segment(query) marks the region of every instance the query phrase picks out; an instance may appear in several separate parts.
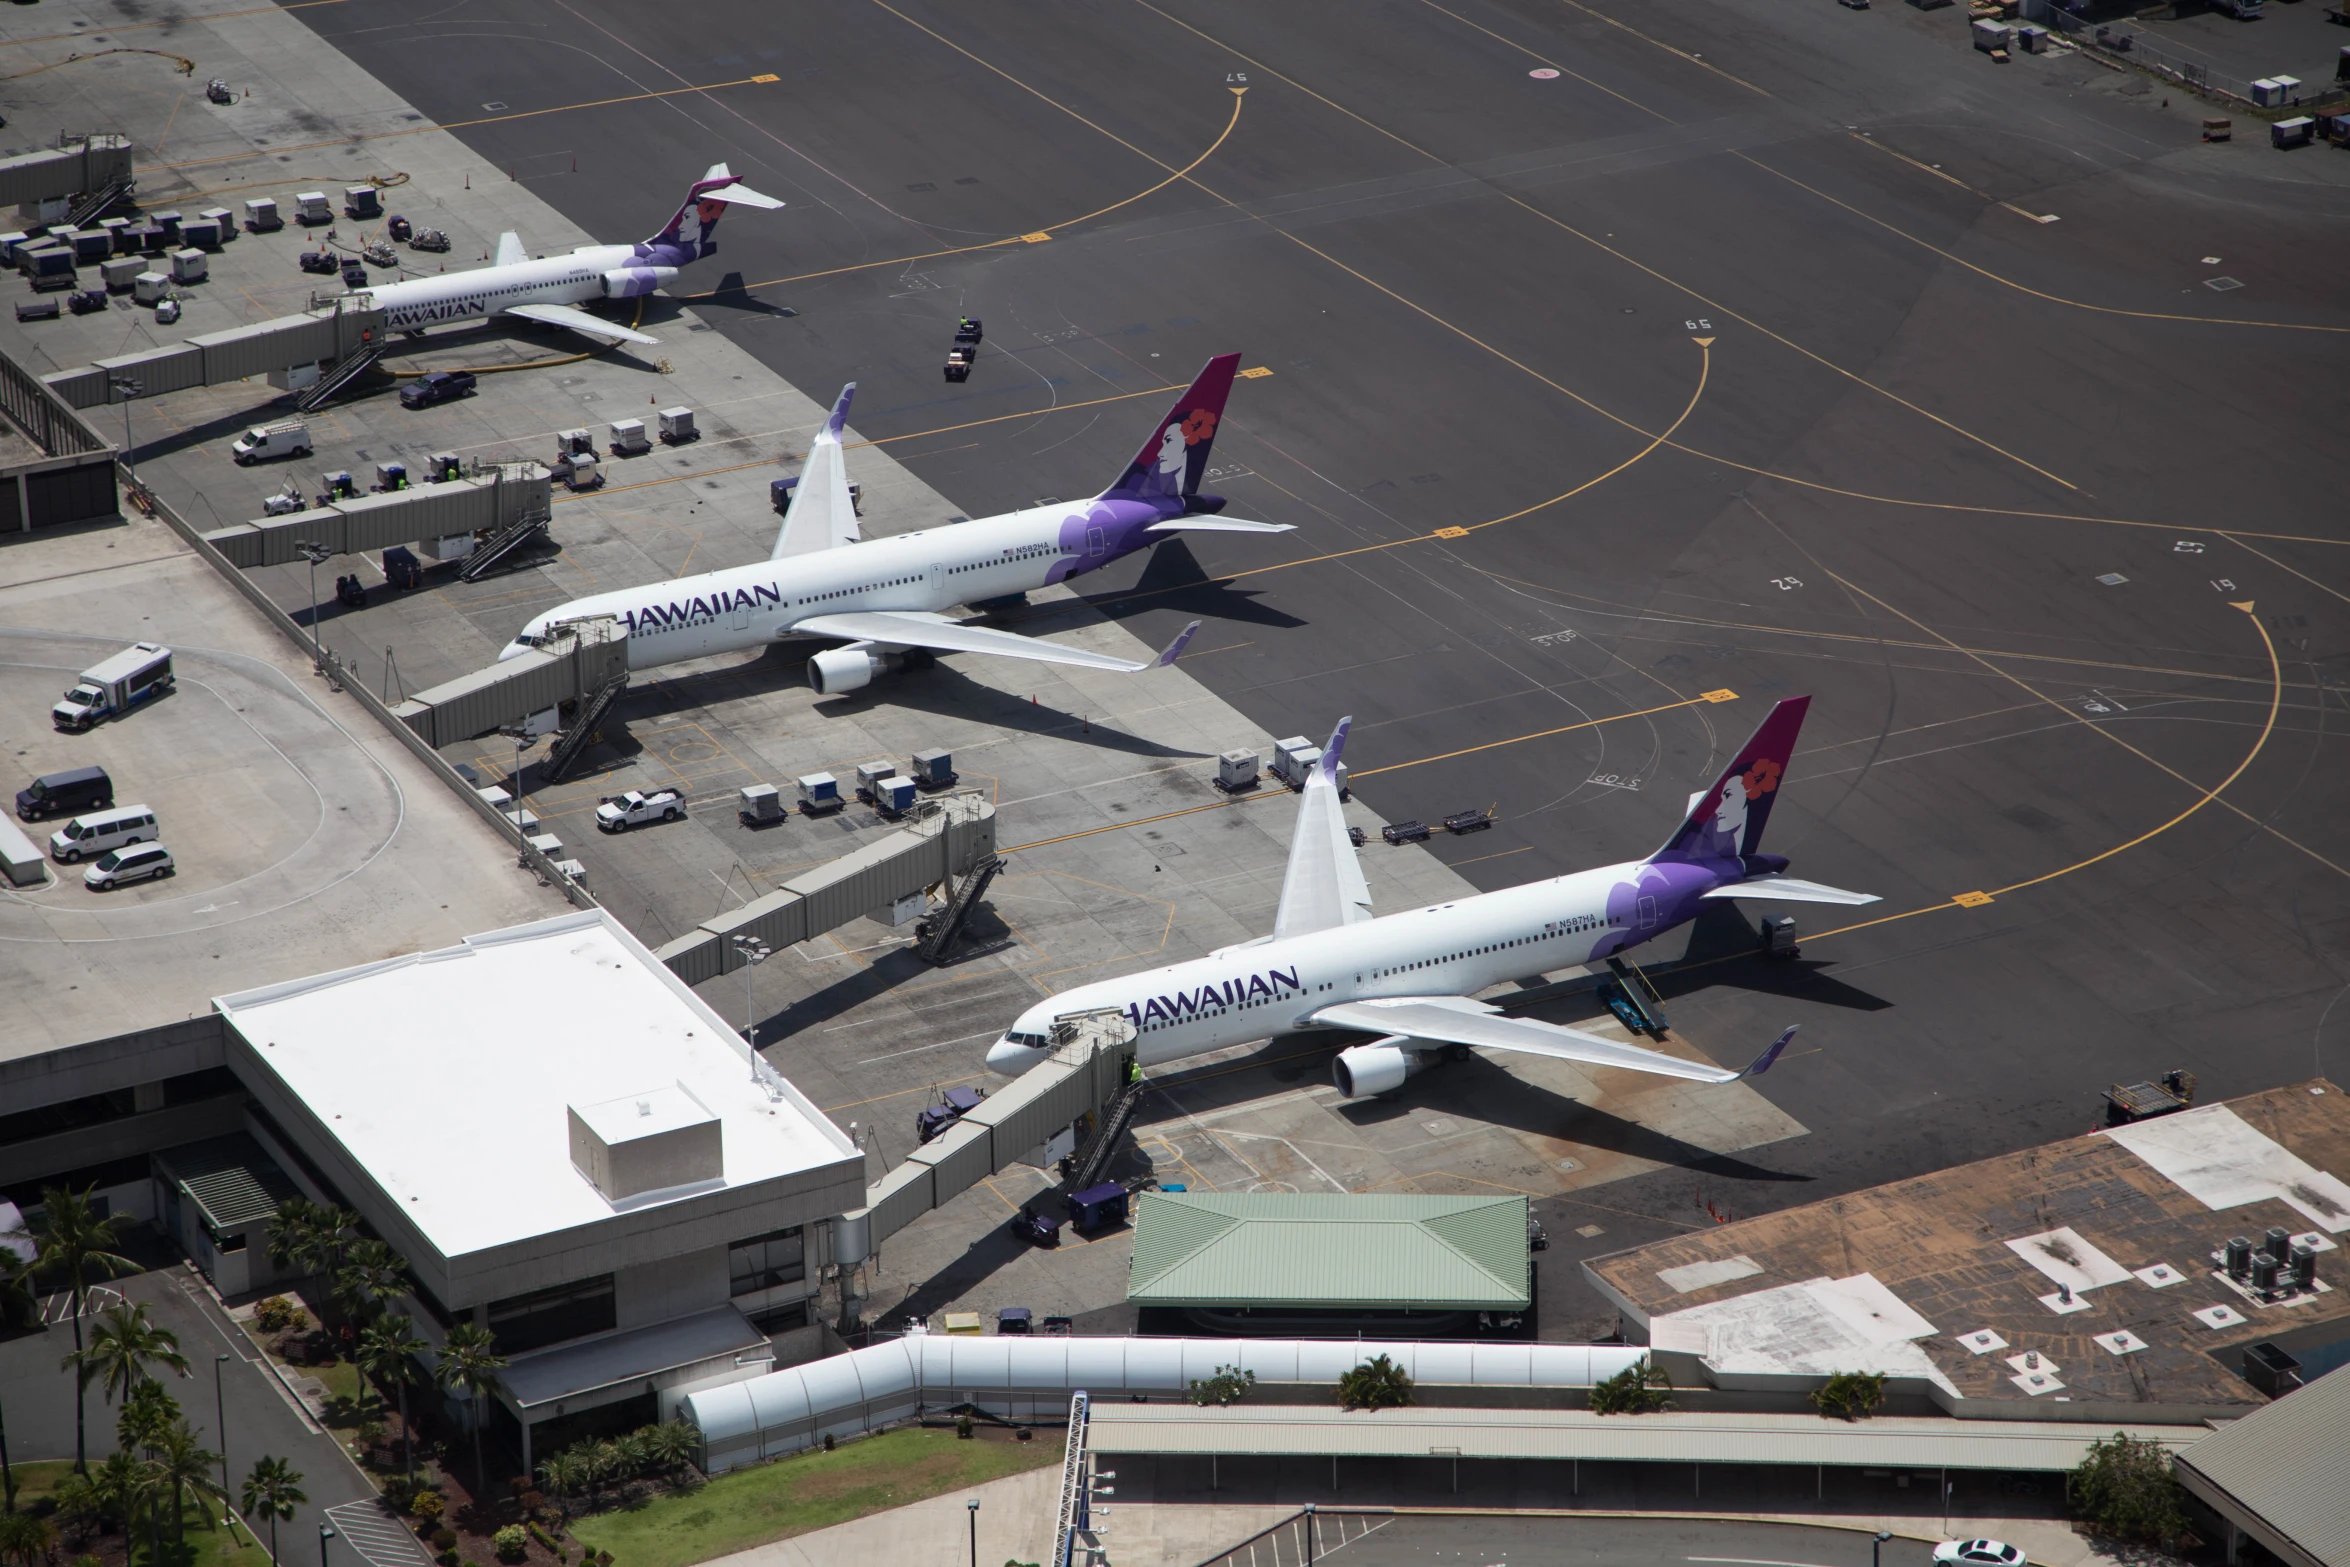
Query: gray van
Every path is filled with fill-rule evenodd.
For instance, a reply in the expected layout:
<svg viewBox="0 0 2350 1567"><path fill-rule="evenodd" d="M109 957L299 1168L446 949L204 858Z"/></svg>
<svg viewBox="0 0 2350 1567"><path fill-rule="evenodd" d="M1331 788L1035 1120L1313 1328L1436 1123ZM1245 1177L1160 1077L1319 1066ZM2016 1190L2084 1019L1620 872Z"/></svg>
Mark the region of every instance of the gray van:
<svg viewBox="0 0 2350 1567"><path fill-rule="evenodd" d="M27 787L16 792L15 807L18 818L29 822L53 816L111 807L114 791L110 777L103 768L93 765L61 771L38 777Z"/></svg>
<svg viewBox="0 0 2350 1567"><path fill-rule="evenodd" d="M50 853L61 863L68 864L136 843L156 841L158 832L155 815L148 806L141 804L79 815L50 837Z"/></svg>

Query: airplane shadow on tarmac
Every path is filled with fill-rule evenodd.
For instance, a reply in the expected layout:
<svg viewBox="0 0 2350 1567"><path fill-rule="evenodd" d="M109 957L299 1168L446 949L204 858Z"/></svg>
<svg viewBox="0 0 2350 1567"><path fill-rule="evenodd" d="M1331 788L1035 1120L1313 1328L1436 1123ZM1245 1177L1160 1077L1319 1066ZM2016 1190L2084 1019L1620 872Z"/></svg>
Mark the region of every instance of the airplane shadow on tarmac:
<svg viewBox="0 0 2350 1567"><path fill-rule="evenodd" d="M1740 910L1718 901L1702 911L1693 922L1685 956L1669 968L1649 972L1659 994L1667 1000L1717 986L1782 997L1795 1001L1862 1011L1890 1009L1892 1002L1830 976L1825 963L1809 960L1773 961L1760 956L1761 937Z"/></svg>
<svg viewBox="0 0 2350 1567"><path fill-rule="evenodd" d="M1298 629L1309 623L1260 601L1257 591L1231 587L1231 578L1212 579L1196 559L1186 541L1178 536L1155 547L1139 579L1126 590L1084 596L1085 602L1110 619L1120 619L1146 609L1169 609L1198 618L1282 629Z"/></svg>
<svg viewBox="0 0 2350 1567"><path fill-rule="evenodd" d="M878 704L964 720L972 719L1015 732L1078 742L1107 750L1154 758L1205 758L1212 754L1163 745L1104 725L1091 717L1027 701L981 685L944 662L926 670L903 674L885 674L860 691L822 700L818 709L828 717L851 715Z"/></svg>
<svg viewBox="0 0 2350 1567"><path fill-rule="evenodd" d="M774 318L789 318L799 315L795 309L771 304L752 295L741 272L731 271L723 276L715 287L706 293L689 297L678 302L679 309L687 304L700 309L721 308L752 315ZM662 319L673 319L677 312L673 309Z"/></svg>

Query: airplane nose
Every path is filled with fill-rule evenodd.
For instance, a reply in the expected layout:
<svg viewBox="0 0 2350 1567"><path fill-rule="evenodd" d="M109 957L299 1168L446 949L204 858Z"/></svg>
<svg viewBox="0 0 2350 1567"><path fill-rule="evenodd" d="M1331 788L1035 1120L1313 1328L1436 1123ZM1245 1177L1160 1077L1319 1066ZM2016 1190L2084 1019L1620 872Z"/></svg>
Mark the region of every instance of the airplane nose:
<svg viewBox="0 0 2350 1567"><path fill-rule="evenodd" d="M1001 1038L986 1053L986 1064L990 1069L1008 1076L1018 1076L1034 1064L1037 1054L1033 1049Z"/></svg>

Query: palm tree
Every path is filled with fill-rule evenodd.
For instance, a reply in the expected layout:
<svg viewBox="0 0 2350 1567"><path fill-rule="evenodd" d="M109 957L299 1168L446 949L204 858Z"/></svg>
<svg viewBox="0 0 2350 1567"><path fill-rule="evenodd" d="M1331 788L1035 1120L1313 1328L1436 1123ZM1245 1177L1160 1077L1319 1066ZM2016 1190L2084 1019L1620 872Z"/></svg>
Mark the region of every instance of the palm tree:
<svg viewBox="0 0 2350 1567"><path fill-rule="evenodd" d="M540 1478L557 1497L564 1523L568 1524L571 1499L588 1481L585 1463L575 1451L563 1451L542 1462L539 1468Z"/></svg>
<svg viewBox="0 0 2350 1567"><path fill-rule="evenodd" d="M151 1483L160 1491L168 1487L175 1539L184 1536L184 1493L194 1491L209 1528L213 1526L209 1510L201 1507L203 1497L217 1497L225 1503L227 1494L216 1477L221 1461L219 1454L203 1447L184 1420L169 1430L157 1446Z"/></svg>
<svg viewBox="0 0 2350 1567"><path fill-rule="evenodd" d="M97 1528L107 1508L95 1480L69 1474L55 1488L52 1495L57 1514L77 1543L85 1542Z"/></svg>
<svg viewBox="0 0 2350 1567"><path fill-rule="evenodd" d="M384 1310L405 1291L408 1281L406 1265L397 1252L380 1240L362 1239L350 1243L335 1279L334 1294L337 1302L353 1320L372 1316Z"/></svg>
<svg viewBox="0 0 2350 1567"><path fill-rule="evenodd" d="M56 1539L54 1527L45 1519L29 1513L12 1512L0 1516L0 1563L11 1563L18 1567L33 1567L44 1558L53 1555Z"/></svg>
<svg viewBox="0 0 2350 1567"><path fill-rule="evenodd" d="M241 1490L242 1509L249 1516L268 1517L270 1530L270 1554L273 1562L278 1559L277 1526L280 1519L290 1520L298 1508L307 1502L306 1494L299 1488L303 1476L285 1460L265 1455L254 1465Z"/></svg>
<svg viewBox="0 0 2350 1567"><path fill-rule="evenodd" d="M647 1428L642 1435L648 1455L654 1464L673 1477L678 1470L699 1455L699 1440L694 1428L682 1421L674 1420Z"/></svg>
<svg viewBox="0 0 2350 1567"><path fill-rule="evenodd" d="M90 1272L95 1269L102 1277L113 1277L136 1270L136 1263L116 1252L127 1217L116 1213L100 1217L91 1198L95 1185L78 1194L60 1187L43 1190L43 1216L33 1234L38 1245L35 1266L38 1271L64 1273L72 1293L76 1353L83 1348L82 1321ZM75 1473L86 1474L86 1383L77 1389Z"/></svg>
<svg viewBox="0 0 2350 1567"><path fill-rule="evenodd" d="M403 1315L386 1315L360 1334L354 1359L360 1370L380 1387L388 1385L396 1388L401 1425L404 1466L410 1479L414 1480L413 1435L408 1412L408 1390L417 1373L413 1357L429 1347L416 1333L411 1320Z"/></svg>
<svg viewBox="0 0 2350 1567"><path fill-rule="evenodd" d="M123 1450L111 1455L89 1478L94 1498L102 1517L120 1521L128 1533L142 1492L142 1464L132 1451Z"/></svg>
<svg viewBox="0 0 2350 1567"><path fill-rule="evenodd" d="M439 1385L470 1401L473 1444L476 1460L476 1497L486 1490L486 1475L482 1450L482 1433L488 1398L504 1390L497 1373L509 1364L497 1351L494 1336L486 1327L464 1321L449 1329L433 1372Z"/></svg>
<svg viewBox="0 0 2350 1567"><path fill-rule="evenodd" d="M118 1445L122 1451L152 1458L169 1432L182 1421L181 1406L159 1382L145 1382L138 1385L125 1401L117 1422Z"/></svg>
<svg viewBox="0 0 2350 1567"><path fill-rule="evenodd" d="M148 1369L150 1363L167 1367L184 1377L189 1374L189 1363L180 1350L176 1334L151 1322L145 1302L108 1306L85 1346L67 1356L60 1369L74 1369L83 1390L93 1381L101 1381L109 1404L126 1398L143 1383L155 1380Z"/></svg>

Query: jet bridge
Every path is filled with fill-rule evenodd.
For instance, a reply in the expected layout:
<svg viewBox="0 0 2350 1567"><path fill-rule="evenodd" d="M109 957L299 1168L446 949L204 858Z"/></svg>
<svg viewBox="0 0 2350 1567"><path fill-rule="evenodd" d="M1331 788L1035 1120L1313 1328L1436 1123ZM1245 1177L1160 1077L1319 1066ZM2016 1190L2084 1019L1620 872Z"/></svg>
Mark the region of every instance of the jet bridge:
<svg viewBox="0 0 2350 1567"><path fill-rule="evenodd" d="M233 564L246 569L292 563L303 558L299 544L312 541L337 554L366 554L395 545L456 538L484 540L459 570L479 574L472 559L495 546L502 555L544 530L551 515L551 475L545 466L529 461L493 465L453 479L411 485L403 489L333 501L323 506L207 532L203 538Z"/></svg>
<svg viewBox="0 0 2350 1567"><path fill-rule="evenodd" d="M555 627L540 647L401 701L391 708L391 715L434 750L481 735L627 680L627 650L624 630L616 619L599 615Z"/></svg>
<svg viewBox="0 0 2350 1567"><path fill-rule="evenodd" d="M380 353L385 337L384 312L376 307L371 291L330 297L313 295L312 308L301 314L272 319L43 376L44 385L77 410L124 401L121 384L134 381L139 389L132 397L153 397L180 390L247 379L255 375L321 362L338 368L351 359Z"/></svg>

